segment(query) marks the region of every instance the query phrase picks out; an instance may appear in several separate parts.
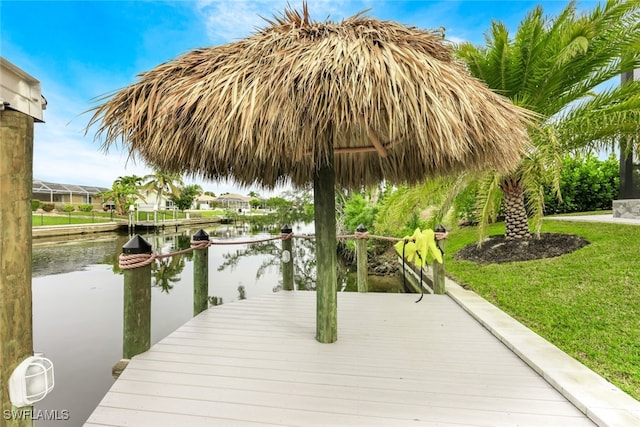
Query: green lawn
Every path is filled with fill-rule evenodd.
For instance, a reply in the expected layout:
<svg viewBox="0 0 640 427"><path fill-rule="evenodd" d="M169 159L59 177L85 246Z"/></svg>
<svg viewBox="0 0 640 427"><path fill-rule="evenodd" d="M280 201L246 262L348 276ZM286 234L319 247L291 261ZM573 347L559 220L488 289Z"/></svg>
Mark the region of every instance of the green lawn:
<svg viewBox="0 0 640 427"><path fill-rule="evenodd" d="M96 214L92 218L91 213L86 213L82 216L74 215L74 213L68 214L61 214L56 216L34 213L32 216L32 227L56 225L73 224L85 224L109 222L110 220L109 216L101 216Z"/></svg>
<svg viewBox="0 0 640 427"><path fill-rule="evenodd" d="M474 291L634 397L640 400L640 265L638 261L640 252L640 226L572 222L545 220L542 231L580 235L589 240L592 244L570 254L550 259L504 264L480 265L467 261L455 260L453 255L463 247L476 241L476 230L472 228L454 230L447 241L447 274L460 284ZM488 234L504 234L504 224L494 224Z"/></svg>

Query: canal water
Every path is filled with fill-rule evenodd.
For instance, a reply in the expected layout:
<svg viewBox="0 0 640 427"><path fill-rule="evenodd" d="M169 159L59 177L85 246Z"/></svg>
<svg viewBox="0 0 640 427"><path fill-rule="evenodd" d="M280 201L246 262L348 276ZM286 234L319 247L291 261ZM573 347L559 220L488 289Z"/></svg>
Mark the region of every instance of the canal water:
<svg viewBox="0 0 640 427"><path fill-rule="evenodd" d="M36 405L34 414L48 419L36 419L35 426L81 426L114 382L111 368L122 358L123 348L124 276L117 263L118 254L130 237L116 234L105 234L90 238L33 240L33 316L34 352L43 352L55 365L55 387L51 394ZM222 304L279 291L281 287L280 258L280 240L267 243L246 245L214 245L209 248L209 305ZM152 270L151 311L151 345L162 339L193 317L193 272L192 253L157 261ZM294 243L295 269L298 290L313 289L315 282L315 265L312 240L296 239ZM152 245L154 251L168 253L189 247L191 236L198 230L185 230L178 233L141 235ZM216 240L243 242L274 236L264 232L250 231L247 226L238 227L229 225L205 230ZM402 282L384 277L383 282L372 285L390 292L402 292ZM339 291L355 290L355 276L341 270ZM295 233L313 232L313 225L302 225L293 229Z"/></svg>

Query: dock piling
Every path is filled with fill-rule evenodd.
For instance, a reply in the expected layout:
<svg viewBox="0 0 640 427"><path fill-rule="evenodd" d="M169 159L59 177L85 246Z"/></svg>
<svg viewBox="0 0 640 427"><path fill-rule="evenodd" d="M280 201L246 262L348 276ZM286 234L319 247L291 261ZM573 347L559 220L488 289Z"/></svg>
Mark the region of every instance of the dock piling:
<svg viewBox="0 0 640 427"><path fill-rule="evenodd" d="M368 259L367 248L368 240L365 238L361 237L356 239L357 276L357 291L364 293L368 292ZM367 231L366 227L361 223L356 229L356 233L359 234L366 233Z"/></svg>
<svg viewBox="0 0 640 427"><path fill-rule="evenodd" d="M283 290L287 290L289 291L294 290L294 281L293 258L293 253L292 249L293 245L293 240L290 235L293 231L289 225L284 225L281 230L282 242L282 250L281 255L283 282Z"/></svg>
<svg viewBox="0 0 640 427"><path fill-rule="evenodd" d="M208 287L209 283L208 278L208 247L203 249L198 249L194 250L193 261L193 315L195 316L208 308ZM203 230L201 229L193 235L192 240L193 244L198 244L205 241L209 241L209 235Z"/></svg>
<svg viewBox="0 0 640 427"><path fill-rule="evenodd" d="M143 266L124 270L124 283L123 356L124 360L146 351L150 348L151 315L151 263ZM139 235L136 235L123 246L123 254L148 254L151 258L152 246Z"/></svg>
<svg viewBox="0 0 640 427"><path fill-rule="evenodd" d="M443 295L446 293L445 284L444 256L445 239L437 239L438 234L446 233L446 229L440 224L434 228L436 235L436 244L442 253L444 262L440 263L436 260L433 261L433 293L437 295Z"/></svg>

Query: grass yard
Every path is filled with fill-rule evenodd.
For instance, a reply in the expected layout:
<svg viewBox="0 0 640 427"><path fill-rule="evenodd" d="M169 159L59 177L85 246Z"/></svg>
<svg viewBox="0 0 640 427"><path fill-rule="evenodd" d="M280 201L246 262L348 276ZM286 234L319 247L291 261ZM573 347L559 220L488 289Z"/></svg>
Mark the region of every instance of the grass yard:
<svg viewBox="0 0 640 427"><path fill-rule="evenodd" d="M57 225L74 224L86 224L110 222L109 216L105 217L96 215L92 218L91 213L87 213L83 216L70 215L66 214L60 214L60 216L56 216L34 213L32 216L32 227Z"/></svg>
<svg viewBox="0 0 640 427"><path fill-rule="evenodd" d="M462 228L451 233L447 242L446 267L448 275L460 284L474 291L634 397L640 401L640 226L545 220L542 232L580 235L592 243L572 253L555 258L513 263L482 265L454 259L455 253L466 245L476 242L476 228ZM504 224L494 224L489 230L489 234L504 234Z"/></svg>

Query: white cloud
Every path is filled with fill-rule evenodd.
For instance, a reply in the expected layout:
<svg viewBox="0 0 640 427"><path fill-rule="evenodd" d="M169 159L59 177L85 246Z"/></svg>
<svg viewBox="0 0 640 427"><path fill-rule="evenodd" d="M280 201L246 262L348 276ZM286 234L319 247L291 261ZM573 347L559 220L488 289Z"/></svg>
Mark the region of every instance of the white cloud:
<svg viewBox="0 0 640 427"><path fill-rule="evenodd" d="M202 0L197 2L196 9L205 21L209 38L213 42L232 42L253 34L257 29L266 27L268 24L264 18L271 20L275 16L280 16L289 5L296 10L302 10L302 1L272 0L240 0L236 1ZM337 0L321 0L308 3L311 19L322 22L328 18L333 21L338 21L370 7L361 2L357 2Z"/></svg>

